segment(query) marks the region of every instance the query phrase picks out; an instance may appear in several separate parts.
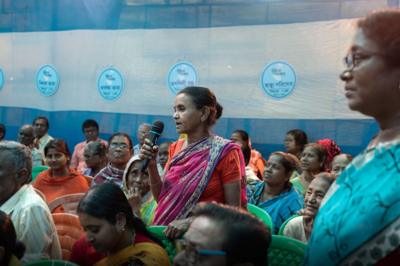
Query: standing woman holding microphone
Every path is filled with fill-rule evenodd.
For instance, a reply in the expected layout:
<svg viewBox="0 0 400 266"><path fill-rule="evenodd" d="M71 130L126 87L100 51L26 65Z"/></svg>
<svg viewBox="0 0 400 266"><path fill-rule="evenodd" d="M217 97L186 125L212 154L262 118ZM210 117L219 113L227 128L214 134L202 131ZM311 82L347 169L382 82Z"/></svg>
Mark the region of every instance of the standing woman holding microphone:
<svg viewBox="0 0 400 266"><path fill-rule="evenodd" d="M183 233L190 223L190 215L193 208L198 202L213 201L234 206L240 206L246 208L245 171L244 159L239 146L226 139L212 134L211 129L222 113L222 107L218 104L215 96L208 88L200 87L187 87L179 92L175 99L173 117L176 124L176 129L179 134L187 134L187 139L180 139L171 145L169 153L169 159L166 165L163 181L159 176L155 159L158 149L157 145L152 147L152 143L147 139L141 148L140 157L149 160L148 171L149 169L151 191L158 204L153 223L157 225L169 225L166 234L170 237L176 237Z"/></svg>

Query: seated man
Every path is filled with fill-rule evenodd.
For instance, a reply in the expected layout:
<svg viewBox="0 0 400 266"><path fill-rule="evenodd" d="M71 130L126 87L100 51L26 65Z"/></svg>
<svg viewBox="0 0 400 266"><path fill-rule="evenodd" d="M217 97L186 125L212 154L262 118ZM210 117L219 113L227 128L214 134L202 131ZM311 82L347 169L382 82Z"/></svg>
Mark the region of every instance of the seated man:
<svg viewBox="0 0 400 266"><path fill-rule="evenodd" d="M98 124L95 120L91 119L90 119L83 121L82 127L82 131L85 137L85 141L83 141L79 143L75 146L71 160L70 167L75 168L79 171L77 172L83 173L85 169L87 166L85 162L84 153L85 148L89 142L96 141L100 142L107 146L107 142L106 141L99 138L99 128Z"/></svg>
<svg viewBox="0 0 400 266"><path fill-rule="evenodd" d="M38 116L40 117L35 118L32 124L32 125L34 129L35 138L34 143L35 147L43 154L44 154L44 149L48 142L54 138L48 134L49 126L49 122L47 118L43 116Z"/></svg>
<svg viewBox="0 0 400 266"><path fill-rule="evenodd" d="M144 143L144 141L147 135L151 129L152 125L147 123L143 123L138 126L137 136L138 144L136 144L133 148L134 155L138 155L140 153L140 149L141 147Z"/></svg>
<svg viewBox="0 0 400 266"><path fill-rule="evenodd" d="M210 266L215 265L221 266L226 265L234 265L263 266L267 265L267 254L271 239L271 234L267 228L262 222L243 210L232 207L214 203L199 203L194 211L194 218L184 236L182 251L178 253L174 260L174 265L182 266L187 265L206 265Z"/></svg>
<svg viewBox="0 0 400 266"><path fill-rule="evenodd" d="M25 244L26 250L21 262L26 263L45 258L57 259L61 259L61 250L55 226L46 203L35 191L33 187L27 183L31 176L32 162L29 148L16 142L10 141L4 141L0 143L0 210L10 216L15 228L18 239Z"/></svg>
<svg viewBox="0 0 400 266"><path fill-rule="evenodd" d="M34 130L32 126L30 125L24 125L19 129L18 138L18 142L26 146L31 150L32 158L32 166L40 166L44 165L44 155L35 147L34 146L34 138L35 140L34 134Z"/></svg>

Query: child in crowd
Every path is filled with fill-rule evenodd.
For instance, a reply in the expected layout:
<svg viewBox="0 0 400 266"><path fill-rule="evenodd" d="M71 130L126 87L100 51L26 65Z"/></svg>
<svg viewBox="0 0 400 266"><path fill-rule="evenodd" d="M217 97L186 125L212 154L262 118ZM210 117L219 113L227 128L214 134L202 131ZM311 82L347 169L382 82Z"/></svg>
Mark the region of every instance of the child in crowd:
<svg viewBox="0 0 400 266"><path fill-rule="evenodd" d="M162 177L165 169L165 167L169 157L169 148L172 143L173 142L168 141L160 144L159 148L158 157L158 162L157 166L160 176L161 177Z"/></svg>

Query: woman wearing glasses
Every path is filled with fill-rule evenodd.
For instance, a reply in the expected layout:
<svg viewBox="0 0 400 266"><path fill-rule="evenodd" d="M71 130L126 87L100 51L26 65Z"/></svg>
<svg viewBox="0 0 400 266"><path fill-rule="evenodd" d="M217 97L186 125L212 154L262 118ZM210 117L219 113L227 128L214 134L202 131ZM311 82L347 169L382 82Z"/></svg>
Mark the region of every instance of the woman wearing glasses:
<svg viewBox="0 0 400 266"><path fill-rule="evenodd" d="M381 132L373 139L364 152L355 158L336 180L335 189L328 192L330 196L325 200L315 221L306 258L306 265L338 265L397 265L400 258L400 188L400 9L375 12L358 21L356 33L348 55L345 60L347 66L340 77L345 83L345 93L350 108L363 114L374 118L379 125Z"/></svg>
<svg viewBox="0 0 400 266"><path fill-rule="evenodd" d="M133 153L132 142L131 138L125 133L121 133L119 132L114 134L110 137L108 142L109 144L107 155L109 162L106 167L105 167L95 176L93 180L92 185L101 184L105 182L109 182L117 184L122 189L123 185L122 179L124 172L126 166Z"/></svg>

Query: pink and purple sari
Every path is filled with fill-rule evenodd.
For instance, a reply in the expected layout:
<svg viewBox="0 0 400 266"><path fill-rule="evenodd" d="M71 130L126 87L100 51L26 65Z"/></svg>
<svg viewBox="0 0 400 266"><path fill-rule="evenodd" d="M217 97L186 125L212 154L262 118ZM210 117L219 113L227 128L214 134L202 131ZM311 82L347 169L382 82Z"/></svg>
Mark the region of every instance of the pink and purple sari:
<svg viewBox="0 0 400 266"><path fill-rule="evenodd" d="M153 224L158 225L167 225L174 220L187 218L190 214L193 208L197 203L206 188L214 170L221 159L229 152L234 149L240 150L240 147L230 141L217 136L212 136L203 139L186 147L173 157L165 173L164 180L159 197L158 204L154 219ZM244 161L241 157L241 175L244 176Z"/></svg>

